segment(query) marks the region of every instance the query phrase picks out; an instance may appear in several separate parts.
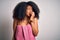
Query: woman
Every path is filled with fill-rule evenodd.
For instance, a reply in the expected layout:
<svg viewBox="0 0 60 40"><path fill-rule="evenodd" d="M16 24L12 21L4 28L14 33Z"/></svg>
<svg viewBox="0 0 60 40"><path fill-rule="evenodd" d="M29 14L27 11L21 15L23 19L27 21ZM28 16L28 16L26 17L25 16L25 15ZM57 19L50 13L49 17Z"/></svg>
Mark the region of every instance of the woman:
<svg viewBox="0 0 60 40"><path fill-rule="evenodd" d="M13 25L13 31L14 29L13 33L14 31L13 38L15 40L35 40L35 36L37 36L38 32L38 25L39 13L40 11L38 7L34 2L30 1L26 2L22 2L18 3L16 7L14 8L13 15L13 20L14 18Z"/></svg>

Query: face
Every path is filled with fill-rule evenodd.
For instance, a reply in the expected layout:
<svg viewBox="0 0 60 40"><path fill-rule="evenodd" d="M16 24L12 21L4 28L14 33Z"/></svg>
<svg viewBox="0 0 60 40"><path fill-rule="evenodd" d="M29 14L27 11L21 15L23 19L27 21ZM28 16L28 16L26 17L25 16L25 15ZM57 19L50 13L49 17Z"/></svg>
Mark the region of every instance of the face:
<svg viewBox="0 0 60 40"><path fill-rule="evenodd" d="M29 16L31 15L29 14L31 14L33 10L32 11L32 6L28 5L26 11L26 15Z"/></svg>

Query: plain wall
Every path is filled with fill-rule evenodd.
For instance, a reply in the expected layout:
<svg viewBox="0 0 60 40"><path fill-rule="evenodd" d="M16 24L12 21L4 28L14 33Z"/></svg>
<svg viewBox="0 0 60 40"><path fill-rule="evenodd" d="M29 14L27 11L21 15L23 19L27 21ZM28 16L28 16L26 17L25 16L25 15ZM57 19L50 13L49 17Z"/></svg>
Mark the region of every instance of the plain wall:
<svg viewBox="0 0 60 40"><path fill-rule="evenodd" d="M60 40L60 0L32 0L39 6L40 10L40 17L38 21L39 21L38 24L39 32L37 38L36 36L36 40ZM0 40L12 40L13 30L13 20L12 15L13 13L12 12L17 3L21 2L19 1L23 1L23 0L0 0ZM24 1L28 1L29 0L25 0Z"/></svg>

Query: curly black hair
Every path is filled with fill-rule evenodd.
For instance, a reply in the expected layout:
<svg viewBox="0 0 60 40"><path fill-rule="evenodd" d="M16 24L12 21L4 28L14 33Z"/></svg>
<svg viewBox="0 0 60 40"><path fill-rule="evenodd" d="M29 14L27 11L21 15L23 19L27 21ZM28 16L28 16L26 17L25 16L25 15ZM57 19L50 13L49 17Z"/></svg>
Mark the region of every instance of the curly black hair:
<svg viewBox="0 0 60 40"><path fill-rule="evenodd" d="M39 19L39 15L40 11L38 7L34 2L30 1L26 2L21 2L17 4L13 11L13 18L20 20L24 19L24 18L26 15L26 9L28 5L32 6L32 8L35 13L35 17Z"/></svg>

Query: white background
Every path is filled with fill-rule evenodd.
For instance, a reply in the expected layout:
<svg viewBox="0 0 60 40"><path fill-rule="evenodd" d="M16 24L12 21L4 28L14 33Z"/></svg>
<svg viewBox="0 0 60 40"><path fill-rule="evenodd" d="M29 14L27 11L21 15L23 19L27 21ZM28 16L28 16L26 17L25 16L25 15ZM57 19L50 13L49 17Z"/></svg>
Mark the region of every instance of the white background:
<svg viewBox="0 0 60 40"><path fill-rule="evenodd" d="M37 37L36 36L36 40L60 40L60 24L59 26L60 22L60 0L32 0L39 6L40 10L40 18L38 24L39 22L38 26L39 25L38 29L39 27L39 33ZM13 13L12 12L17 3L21 2L19 1L23 1L23 0L0 0L0 40L12 40L13 30L13 25L12 27L13 21L12 15ZM29 0L25 0L24 1L28 1Z"/></svg>

